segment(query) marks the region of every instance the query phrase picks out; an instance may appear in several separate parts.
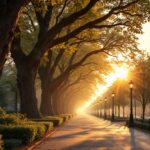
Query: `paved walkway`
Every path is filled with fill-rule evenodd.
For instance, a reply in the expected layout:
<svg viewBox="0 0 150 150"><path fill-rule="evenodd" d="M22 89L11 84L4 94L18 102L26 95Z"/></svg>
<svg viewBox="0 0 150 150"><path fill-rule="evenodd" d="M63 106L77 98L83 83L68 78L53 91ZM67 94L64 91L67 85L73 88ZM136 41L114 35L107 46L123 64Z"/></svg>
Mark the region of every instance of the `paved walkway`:
<svg viewBox="0 0 150 150"><path fill-rule="evenodd" d="M48 138L41 144L37 146L34 150L150 150L150 134L134 129L129 129L121 124L113 123L90 116L85 115L80 117L78 116L69 121L57 130L52 136Z"/></svg>

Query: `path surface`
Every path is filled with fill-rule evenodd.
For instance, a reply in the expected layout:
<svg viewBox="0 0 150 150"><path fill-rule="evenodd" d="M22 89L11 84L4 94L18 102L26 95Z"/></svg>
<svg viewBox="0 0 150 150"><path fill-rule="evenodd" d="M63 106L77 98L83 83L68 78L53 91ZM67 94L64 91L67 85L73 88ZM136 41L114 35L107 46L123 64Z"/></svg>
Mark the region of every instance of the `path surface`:
<svg viewBox="0 0 150 150"><path fill-rule="evenodd" d="M78 117L80 116L77 116L69 121L57 130L52 136L48 138L41 144L37 146L34 150L150 150L150 134L148 133L134 129L129 129L121 124L113 123L90 116L85 116Z"/></svg>

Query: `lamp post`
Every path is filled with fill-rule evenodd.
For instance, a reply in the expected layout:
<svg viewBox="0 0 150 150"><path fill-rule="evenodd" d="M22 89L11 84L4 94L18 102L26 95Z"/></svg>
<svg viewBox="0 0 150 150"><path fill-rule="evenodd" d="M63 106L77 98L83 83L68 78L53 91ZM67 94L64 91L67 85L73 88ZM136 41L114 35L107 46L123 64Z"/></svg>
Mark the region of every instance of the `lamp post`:
<svg viewBox="0 0 150 150"><path fill-rule="evenodd" d="M99 102L97 102L97 117L99 117L99 108L100 110L99 106Z"/></svg>
<svg viewBox="0 0 150 150"><path fill-rule="evenodd" d="M99 111L99 109L98 102L95 103L96 113L97 118L98 117Z"/></svg>
<svg viewBox="0 0 150 150"><path fill-rule="evenodd" d="M136 98L134 101L135 113L135 120L136 118Z"/></svg>
<svg viewBox="0 0 150 150"><path fill-rule="evenodd" d="M114 121L114 103L115 93L113 92L111 96L112 96L112 121Z"/></svg>
<svg viewBox="0 0 150 150"><path fill-rule="evenodd" d="M105 104L104 108L105 106L104 111L105 109L104 116L105 120L107 118L106 109L107 97L105 97L105 98L104 100Z"/></svg>
<svg viewBox="0 0 150 150"><path fill-rule="evenodd" d="M130 127L133 126L134 121L133 120L133 84L132 79L129 84L130 86L130 99L131 97L130 106L130 114L129 125Z"/></svg>
<svg viewBox="0 0 150 150"><path fill-rule="evenodd" d="M102 117L102 111L101 100L99 100L99 104L100 112L100 117Z"/></svg>

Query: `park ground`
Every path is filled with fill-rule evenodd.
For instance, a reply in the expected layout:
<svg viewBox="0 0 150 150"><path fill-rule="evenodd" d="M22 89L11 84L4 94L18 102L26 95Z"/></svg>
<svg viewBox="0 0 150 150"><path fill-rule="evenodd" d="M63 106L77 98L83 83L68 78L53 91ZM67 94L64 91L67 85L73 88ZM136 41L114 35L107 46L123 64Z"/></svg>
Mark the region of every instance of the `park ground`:
<svg viewBox="0 0 150 150"><path fill-rule="evenodd" d="M34 150L149 150L150 146L150 133L137 129L125 127L125 123L115 123L87 115L83 115L81 116L77 116L63 125L63 126L57 129L51 136L47 138L34 148Z"/></svg>

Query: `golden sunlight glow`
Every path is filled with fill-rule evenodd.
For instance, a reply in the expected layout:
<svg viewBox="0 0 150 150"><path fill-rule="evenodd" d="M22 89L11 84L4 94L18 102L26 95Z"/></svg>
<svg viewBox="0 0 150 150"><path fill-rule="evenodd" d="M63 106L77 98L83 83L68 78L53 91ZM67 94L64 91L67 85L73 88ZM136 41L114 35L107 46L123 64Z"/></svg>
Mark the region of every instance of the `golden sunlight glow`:
<svg viewBox="0 0 150 150"><path fill-rule="evenodd" d="M81 113L85 113L87 108L93 103L95 102L98 97L103 95L112 84L119 78L127 78L129 70L128 69L126 65L119 66L117 65L112 65L113 69L113 72L109 74L110 75L104 77L105 83L107 84L103 85L100 85L100 83L97 83L95 92L89 101L83 106L76 111L81 114Z"/></svg>
<svg viewBox="0 0 150 150"><path fill-rule="evenodd" d="M126 78L128 74L128 69L125 67L116 67L118 66L114 67L114 70L117 78Z"/></svg>

